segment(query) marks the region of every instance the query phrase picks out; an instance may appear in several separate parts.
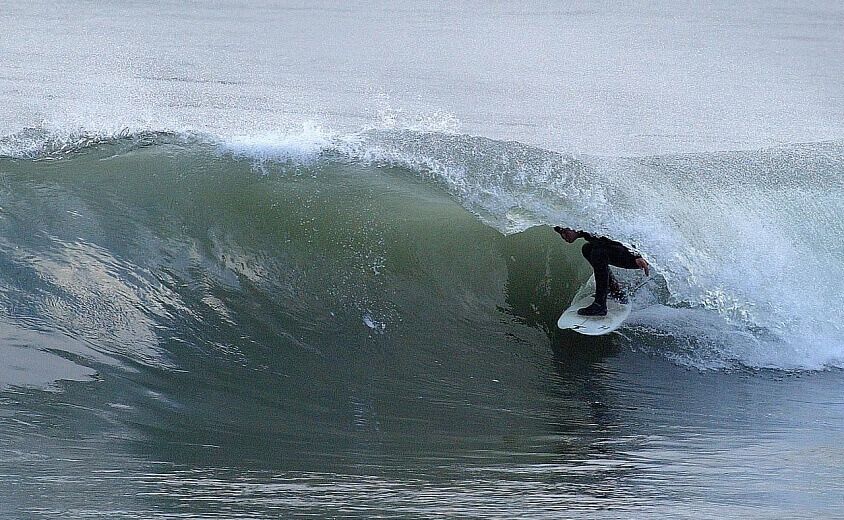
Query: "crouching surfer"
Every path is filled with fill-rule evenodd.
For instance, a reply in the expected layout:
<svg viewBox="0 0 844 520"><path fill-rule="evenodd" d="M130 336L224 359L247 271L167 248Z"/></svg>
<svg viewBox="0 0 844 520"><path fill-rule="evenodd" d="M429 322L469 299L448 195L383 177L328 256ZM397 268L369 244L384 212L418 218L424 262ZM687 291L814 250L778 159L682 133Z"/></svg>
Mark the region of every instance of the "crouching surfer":
<svg viewBox="0 0 844 520"><path fill-rule="evenodd" d="M640 254L629 249L621 243L605 237L595 236L586 232L555 226L554 230L568 243L572 243L579 238L585 239L586 243L582 248L582 253L594 270L596 285L595 301L587 307L579 309L577 313L584 316L605 316L607 312L606 301L608 294L626 304L626 296L613 276L609 268L610 265L626 269L642 269L647 277L649 273L649 264Z"/></svg>

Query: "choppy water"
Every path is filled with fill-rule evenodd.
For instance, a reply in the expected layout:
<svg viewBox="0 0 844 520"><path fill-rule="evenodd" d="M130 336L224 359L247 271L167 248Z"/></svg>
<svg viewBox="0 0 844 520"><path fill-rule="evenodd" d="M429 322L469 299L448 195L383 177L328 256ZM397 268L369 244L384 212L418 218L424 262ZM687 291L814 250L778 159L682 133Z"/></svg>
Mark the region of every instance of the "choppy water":
<svg viewBox="0 0 844 520"><path fill-rule="evenodd" d="M5 518L348 517L832 518L840 514L844 429L844 314L844 233L840 5L753 4L738 12L727 4L692 5L409 4L71 3L2 6L0 46L0 516ZM654 266L654 278L635 295L632 316L618 334L591 339L555 329L556 318L588 275L588 264L549 229L557 223L586 229L637 245Z"/></svg>

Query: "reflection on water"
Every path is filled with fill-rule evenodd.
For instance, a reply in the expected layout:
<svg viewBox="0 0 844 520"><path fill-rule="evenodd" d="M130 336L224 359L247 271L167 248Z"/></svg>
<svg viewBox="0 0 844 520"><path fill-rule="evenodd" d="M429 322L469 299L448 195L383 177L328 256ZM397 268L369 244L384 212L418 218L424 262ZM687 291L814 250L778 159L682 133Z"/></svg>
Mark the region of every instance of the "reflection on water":
<svg viewBox="0 0 844 520"><path fill-rule="evenodd" d="M297 418L299 428L286 431L279 425L295 418L266 416L266 404L250 400L243 389L224 391L228 405L215 414L190 409L154 394L130 395L125 388L103 382L108 404L75 384L64 394L9 393L2 401L1 497L4 517L64 515L69 518L108 515L117 518L181 516L201 518L285 514L373 516L380 514L433 517L476 516L498 518L576 514L593 518L626 516L723 517L830 517L841 507L840 494L830 493L842 476L842 404L837 390L841 373L778 377L768 374L697 373L624 352L602 359L547 359L549 370L531 383L535 392L511 411L496 409L494 402L428 404L415 408L395 408L395 397L385 388L371 392L369 405L378 416L377 428L344 428L339 417ZM430 429L429 415L444 411L456 419ZM410 433L402 421L417 420L423 426ZM488 419L490 413L509 416L498 424ZM229 423L236 405L241 424ZM263 425L258 437L252 427Z"/></svg>

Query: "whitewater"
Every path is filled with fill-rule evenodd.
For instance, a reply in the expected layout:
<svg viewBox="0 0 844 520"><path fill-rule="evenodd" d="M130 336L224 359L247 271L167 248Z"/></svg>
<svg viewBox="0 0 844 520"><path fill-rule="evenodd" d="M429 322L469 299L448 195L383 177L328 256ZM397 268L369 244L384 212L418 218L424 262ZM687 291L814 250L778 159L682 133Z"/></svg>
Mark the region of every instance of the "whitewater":
<svg viewBox="0 0 844 520"><path fill-rule="evenodd" d="M841 508L844 341L844 90L843 8L835 2L662 3L454 2L82 2L0 3L0 416L5 423L0 460L0 518L466 517L833 517ZM555 329L556 320L591 270L578 251L550 231L555 224L586 230L635 246L652 264L653 274L618 272L627 287L642 286L633 297L634 311L616 335L589 339Z"/></svg>

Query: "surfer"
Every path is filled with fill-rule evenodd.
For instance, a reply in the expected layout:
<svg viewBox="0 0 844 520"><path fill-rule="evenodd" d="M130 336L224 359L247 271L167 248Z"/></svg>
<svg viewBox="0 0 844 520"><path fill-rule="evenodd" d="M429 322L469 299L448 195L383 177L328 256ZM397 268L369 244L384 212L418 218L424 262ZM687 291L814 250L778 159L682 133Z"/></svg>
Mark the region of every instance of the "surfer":
<svg viewBox="0 0 844 520"><path fill-rule="evenodd" d="M572 243L579 238L585 239L586 243L582 248L582 253L594 270L596 285L595 301L590 305L578 310L578 315L589 316L605 316L607 312L606 301L608 294L622 302L626 302L626 296L613 276L609 268L610 265L626 269L642 269L647 277L649 273L649 264L639 253L632 251L621 243L605 237L598 236L582 231L556 226L552 228L568 243Z"/></svg>

